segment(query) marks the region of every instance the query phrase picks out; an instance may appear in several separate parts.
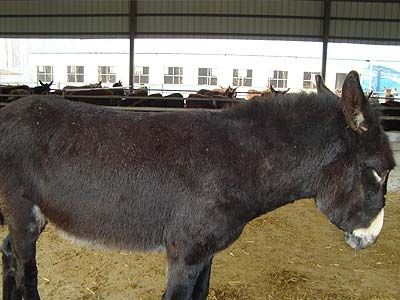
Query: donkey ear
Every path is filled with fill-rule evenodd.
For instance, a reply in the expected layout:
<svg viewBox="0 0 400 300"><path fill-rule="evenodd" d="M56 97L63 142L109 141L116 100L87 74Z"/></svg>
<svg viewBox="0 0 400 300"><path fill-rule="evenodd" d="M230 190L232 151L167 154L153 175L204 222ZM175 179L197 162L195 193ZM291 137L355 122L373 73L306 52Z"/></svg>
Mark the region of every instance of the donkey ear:
<svg viewBox="0 0 400 300"><path fill-rule="evenodd" d="M290 89L289 87L288 89L282 92L283 95L287 93Z"/></svg>
<svg viewBox="0 0 400 300"><path fill-rule="evenodd" d="M276 92L273 86L272 85L271 83L270 85L270 91L274 93L276 93Z"/></svg>
<svg viewBox="0 0 400 300"><path fill-rule="evenodd" d="M343 84L341 102L342 110L346 119L348 126L353 130L358 133L362 133L368 130L365 118L367 112L368 106L368 102L363 92L361 87L358 73L355 71L351 71L346 77Z"/></svg>
<svg viewBox="0 0 400 300"><path fill-rule="evenodd" d="M331 91L325 84L323 79L321 75L317 74L316 76L315 74L315 80L317 89L317 93L320 94L325 94L333 96L336 96L336 94Z"/></svg>
<svg viewBox="0 0 400 300"><path fill-rule="evenodd" d="M42 81L40 79L39 81L40 85L43 86L44 85Z"/></svg>

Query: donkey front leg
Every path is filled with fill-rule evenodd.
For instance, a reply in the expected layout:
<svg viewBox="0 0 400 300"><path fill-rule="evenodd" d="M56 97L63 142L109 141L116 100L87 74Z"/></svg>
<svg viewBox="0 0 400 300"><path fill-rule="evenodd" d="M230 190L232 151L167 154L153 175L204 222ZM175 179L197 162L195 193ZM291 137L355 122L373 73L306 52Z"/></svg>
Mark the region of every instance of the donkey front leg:
<svg viewBox="0 0 400 300"><path fill-rule="evenodd" d="M9 202L19 206L17 213L10 216L9 229L11 237L11 245L12 253L16 261L16 286L19 292L22 296L24 300L40 300L39 294L37 288L38 281L37 278L38 272L36 262L36 242L40 234L46 225L46 221L39 207L31 204L29 200L23 197L15 197Z"/></svg>
<svg viewBox="0 0 400 300"><path fill-rule="evenodd" d="M16 284L15 278L16 274L16 261L13 255L11 245L11 237L9 234L5 239L1 248L2 254L3 279L3 300L22 300L21 296L17 289Z"/></svg>
<svg viewBox="0 0 400 300"><path fill-rule="evenodd" d="M195 284L192 296L192 300L206 300L208 295L209 289L209 285L211 272L212 260L212 256L205 264L198 277Z"/></svg>
<svg viewBox="0 0 400 300"><path fill-rule="evenodd" d="M183 255L182 256L167 250L168 264L168 272L167 287L162 299L165 300L204 300L207 298L211 264L212 258L208 257L205 259L197 260L195 264L186 262Z"/></svg>

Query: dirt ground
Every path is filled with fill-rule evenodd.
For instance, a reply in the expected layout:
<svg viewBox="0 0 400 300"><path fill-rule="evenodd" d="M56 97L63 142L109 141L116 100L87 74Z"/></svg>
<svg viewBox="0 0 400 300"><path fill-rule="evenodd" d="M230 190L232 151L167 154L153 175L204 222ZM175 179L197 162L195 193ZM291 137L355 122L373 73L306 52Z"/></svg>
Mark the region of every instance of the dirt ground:
<svg viewBox="0 0 400 300"><path fill-rule="evenodd" d="M399 190L400 167L391 174L389 186L391 190L387 197L384 227L377 243L365 250L355 251L345 244L342 233L330 224L326 217L317 211L312 200L301 200L270 213L248 224L239 240L228 249L216 255L212 270L209 300L251 300L255 299L278 300L332 300L400 300L400 194ZM54 227L49 225L38 241L39 290L43 300L92 300L96 299L119 300L129 299L138 300L160 300L165 286L165 254L147 254L108 252L104 250L89 250L59 238ZM8 233L5 227L0 232L1 240ZM400 158L400 150L395 157ZM396 159L399 165L400 159Z"/></svg>

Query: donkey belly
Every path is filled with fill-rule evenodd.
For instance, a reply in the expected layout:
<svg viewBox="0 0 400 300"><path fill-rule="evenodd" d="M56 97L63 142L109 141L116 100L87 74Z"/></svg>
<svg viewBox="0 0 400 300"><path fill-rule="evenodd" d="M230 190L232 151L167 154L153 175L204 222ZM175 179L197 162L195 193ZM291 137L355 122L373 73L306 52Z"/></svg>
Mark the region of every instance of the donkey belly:
<svg viewBox="0 0 400 300"><path fill-rule="evenodd" d="M149 251L156 250L162 247L163 235L163 226L159 224L153 224L144 218L140 218L139 216L131 215L119 210L115 210L111 212L104 210L81 210L83 209L63 211L52 208L50 213L47 207L43 207L43 211L44 217L54 224L63 238L93 248L106 248L126 250Z"/></svg>
<svg viewBox="0 0 400 300"><path fill-rule="evenodd" d="M101 183L92 183L89 177L85 183L78 188L72 188L71 182L63 183L52 182L45 189L37 203L45 217L57 227L65 238L94 247L112 248L130 250L148 251L162 247L164 227L168 221L157 205L155 195L148 193L144 196L138 194L124 186L101 186Z"/></svg>

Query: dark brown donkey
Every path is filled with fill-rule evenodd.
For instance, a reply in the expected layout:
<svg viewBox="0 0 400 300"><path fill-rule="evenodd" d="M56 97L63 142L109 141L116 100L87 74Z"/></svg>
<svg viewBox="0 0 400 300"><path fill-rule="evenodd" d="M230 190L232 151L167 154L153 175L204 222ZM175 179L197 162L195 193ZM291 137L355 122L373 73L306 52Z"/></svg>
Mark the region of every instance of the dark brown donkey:
<svg viewBox="0 0 400 300"><path fill-rule="evenodd" d="M112 248L140 251L149 251L162 247L167 251L168 278L163 300L203 300L207 298L212 259L215 253L227 247L237 239L248 221L300 198L314 197L318 208L332 223L345 232L345 240L352 247L360 249L375 243L383 224L383 212L388 174L395 165L388 140L379 124L378 114L369 105L360 86L358 74L353 71L347 75L343 87L342 98L327 94L294 94L278 95L269 101L255 101L236 107L219 111L180 112L152 114L123 112L48 96L30 96L7 106L0 111L0 206L10 233L3 245L3 274L5 299L37 300L36 242L47 221L76 239Z"/></svg>

